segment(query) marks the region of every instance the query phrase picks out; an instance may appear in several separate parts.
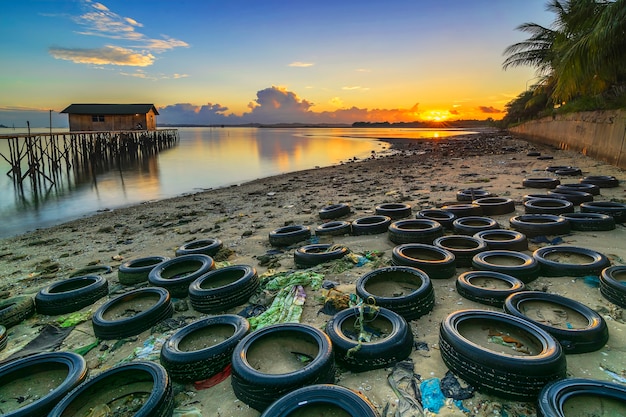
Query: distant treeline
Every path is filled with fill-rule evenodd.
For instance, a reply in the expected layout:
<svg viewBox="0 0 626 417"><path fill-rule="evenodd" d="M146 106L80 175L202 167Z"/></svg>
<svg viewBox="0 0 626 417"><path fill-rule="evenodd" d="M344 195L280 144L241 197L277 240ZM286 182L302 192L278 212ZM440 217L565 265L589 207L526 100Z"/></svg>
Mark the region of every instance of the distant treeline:
<svg viewBox="0 0 626 417"><path fill-rule="evenodd" d="M429 121L397 122L393 123L385 122L356 122L352 124L352 127L359 128L437 128L462 128L485 127L493 125L493 120L486 119L488 120L458 120L441 122Z"/></svg>

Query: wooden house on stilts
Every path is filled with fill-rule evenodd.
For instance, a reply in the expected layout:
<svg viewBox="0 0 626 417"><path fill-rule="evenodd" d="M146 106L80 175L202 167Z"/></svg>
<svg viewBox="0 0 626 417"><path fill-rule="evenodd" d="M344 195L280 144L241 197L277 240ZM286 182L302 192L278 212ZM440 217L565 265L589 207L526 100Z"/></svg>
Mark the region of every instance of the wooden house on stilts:
<svg viewBox="0 0 626 417"><path fill-rule="evenodd" d="M68 114L70 131L116 131L139 130L156 130L156 118L158 112L153 104L72 104L60 112Z"/></svg>

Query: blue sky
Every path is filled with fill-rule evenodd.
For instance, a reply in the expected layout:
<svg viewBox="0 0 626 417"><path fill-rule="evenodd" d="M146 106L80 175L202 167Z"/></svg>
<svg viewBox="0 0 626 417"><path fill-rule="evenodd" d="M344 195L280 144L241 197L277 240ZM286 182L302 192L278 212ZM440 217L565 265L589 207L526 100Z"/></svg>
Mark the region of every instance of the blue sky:
<svg viewBox="0 0 626 417"><path fill-rule="evenodd" d="M166 1L17 0L3 2L0 41L3 59L0 68L0 124L22 126L29 117L32 125L48 126L49 110L53 110L55 126L68 118L57 113L72 103L154 103L160 111L159 123L235 123L394 121L502 117L504 105L530 85L535 74L532 68L501 69L504 48L527 37L514 28L527 21L549 26L554 17L545 10L546 0L514 0L298 1L188 0Z"/></svg>

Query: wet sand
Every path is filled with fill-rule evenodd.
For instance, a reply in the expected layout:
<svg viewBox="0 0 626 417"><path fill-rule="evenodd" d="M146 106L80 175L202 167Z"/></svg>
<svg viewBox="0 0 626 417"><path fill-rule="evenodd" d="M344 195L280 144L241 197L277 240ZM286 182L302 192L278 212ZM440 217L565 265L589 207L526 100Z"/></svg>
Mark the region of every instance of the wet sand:
<svg viewBox="0 0 626 417"><path fill-rule="evenodd" d="M557 176L545 171L546 166L562 165L580 167L585 175L613 175L622 180L620 187L603 189L596 201L625 201L626 172L578 153L533 144L505 133L482 133L477 135L435 140L385 140L391 145L384 155L374 154L366 160L351 160L335 166L292 173L258 180L244 184L116 210L0 241L0 296L34 295L41 289L89 265L111 265L113 273L105 275L112 291L125 291L117 280L117 267L125 261L155 255L174 257L174 251L184 243L203 238L219 238L229 251L222 263L254 265L259 274L267 272L269 266L261 259L272 249L268 240L268 232L288 224L305 225L313 229L323 222L318 215L319 208L336 203L349 203L352 209L347 221L374 214L376 206L383 203L405 203L411 205L414 216L419 210L456 202L456 191L478 186L494 194L516 200L516 213L491 216L505 228L510 228L508 218L525 212L521 203L523 195L545 191L522 187L523 178ZM567 356L568 376L612 380L606 369L622 375L626 372L626 314L603 298L599 290L574 277L541 277L526 286L530 289L559 294L577 300L599 312L607 321L610 337L606 346L595 352ZM429 350L414 350L411 357L422 380L435 377L442 379L447 370L438 350L439 323L450 313L460 309L475 308L498 310L463 298L455 291L456 276L470 268L458 268L454 278L432 280L435 293L435 307L431 313L409 323L416 341L425 343ZM235 397L228 378L212 388L196 390L192 384L177 386L176 403L182 407L195 407L205 416L232 416L255 417L261 414ZM398 401L387 380L388 368L357 373L340 371L336 383L363 392L381 412L388 403L391 414ZM607 232L574 232L562 237L563 243L593 249L608 256L613 265L622 265L626 258L625 227L619 224L615 230ZM92 375L114 366L150 339L150 331L145 331L135 339L110 352L115 341L103 342L85 356ZM377 251L383 253L379 265L389 263L394 245L385 234L357 236L324 237L320 242L344 245L354 253ZM509 416L533 415L533 407L478 393L462 404L475 415L491 415L504 408ZM31 340L45 323L54 321L56 317L36 315L9 330L8 347L0 353L1 361ZM335 281L340 292L355 293L355 280L375 268L373 262L338 273L322 268L326 280ZM322 329L330 316L319 313L321 292L306 288L307 299L301 321ZM95 341L91 321L77 325L60 349L71 350ZM294 269L293 248L277 255L273 267L277 272ZM205 315L179 303L174 317L188 323ZM465 415L451 402L439 411L442 416ZM527 155L532 150L555 159L543 160ZM562 183L576 182L581 177L559 177ZM153 335L164 339L176 329L170 329ZM530 243L529 254L546 243ZM91 309L95 310L107 300L100 299ZM233 314L241 310L241 305L226 312Z"/></svg>

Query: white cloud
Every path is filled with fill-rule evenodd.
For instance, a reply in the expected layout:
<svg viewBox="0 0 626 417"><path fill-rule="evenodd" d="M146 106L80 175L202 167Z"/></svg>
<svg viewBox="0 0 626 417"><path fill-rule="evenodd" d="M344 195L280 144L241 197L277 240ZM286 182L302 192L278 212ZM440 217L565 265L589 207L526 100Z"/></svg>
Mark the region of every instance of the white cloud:
<svg viewBox="0 0 626 417"><path fill-rule="evenodd" d="M110 45L102 48L85 49L83 48L50 48L49 51L52 56L57 59L61 59L83 64L130 66L145 67L153 64L155 57L149 53L141 53L125 48Z"/></svg>
<svg viewBox="0 0 626 417"><path fill-rule="evenodd" d="M310 63L304 62L296 61L291 63L287 66L294 67L301 67L301 68L314 66L314 63Z"/></svg>

